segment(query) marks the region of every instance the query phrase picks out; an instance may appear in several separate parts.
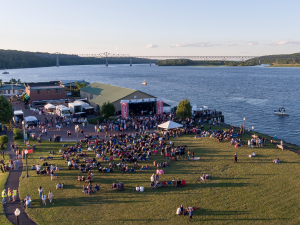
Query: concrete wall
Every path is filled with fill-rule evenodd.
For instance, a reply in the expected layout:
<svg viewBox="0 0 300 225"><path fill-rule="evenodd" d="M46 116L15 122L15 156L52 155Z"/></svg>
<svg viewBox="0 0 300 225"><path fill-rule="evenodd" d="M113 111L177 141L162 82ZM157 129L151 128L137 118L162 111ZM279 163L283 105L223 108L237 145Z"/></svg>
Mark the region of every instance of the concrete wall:
<svg viewBox="0 0 300 225"><path fill-rule="evenodd" d="M65 89L60 88L56 89L50 89L46 90L46 89L39 90L39 92L38 94L38 90L34 89L33 90L26 88L25 90L26 92L30 97L29 103L32 104L33 101L48 100L52 100L65 99L66 97L66 93Z"/></svg>
<svg viewBox="0 0 300 225"><path fill-rule="evenodd" d="M90 99L98 97L98 95L94 95L87 92L83 91L80 90L80 98L83 99L87 99L89 102Z"/></svg>

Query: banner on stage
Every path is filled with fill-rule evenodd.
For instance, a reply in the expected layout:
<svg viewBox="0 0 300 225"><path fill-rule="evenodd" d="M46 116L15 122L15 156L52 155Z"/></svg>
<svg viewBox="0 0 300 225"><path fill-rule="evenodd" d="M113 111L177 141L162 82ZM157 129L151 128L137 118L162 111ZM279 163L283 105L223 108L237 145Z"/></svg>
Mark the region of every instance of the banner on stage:
<svg viewBox="0 0 300 225"><path fill-rule="evenodd" d="M128 105L128 103L122 103L121 101L121 113L122 119L124 119L128 118L129 114Z"/></svg>
<svg viewBox="0 0 300 225"><path fill-rule="evenodd" d="M157 115L162 115L163 113L163 101L162 100L158 100L157 103Z"/></svg>

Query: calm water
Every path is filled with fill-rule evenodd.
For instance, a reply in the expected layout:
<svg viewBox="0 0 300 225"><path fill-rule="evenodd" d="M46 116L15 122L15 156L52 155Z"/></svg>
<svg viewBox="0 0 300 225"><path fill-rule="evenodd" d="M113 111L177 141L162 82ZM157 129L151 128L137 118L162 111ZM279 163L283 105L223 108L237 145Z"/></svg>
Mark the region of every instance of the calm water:
<svg viewBox="0 0 300 225"><path fill-rule="evenodd" d="M89 82L100 82L130 88L137 89L155 96L164 98L164 100L174 106L179 101L187 98L194 104L201 106L205 105L212 109L222 110L225 117L225 122L238 126L243 122L243 118L246 117L246 128L254 126L254 130L271 135L277 135L277 137L296 144L300 145L300 141L298 137L300 133L299 123L300 111L299 113L300 93L300 68L279 68L255 67L161 67L145 65L113 65L106 67L103 65L93 65L91 66L73 66L42 68L7 70L10 72L9 76L0 74L3 81L7 81L11 78L20 79L27 82L32 81L36 82L41 81L68 79L84 79ZM284 107L290 116L284 117L276 116L273 112L280 107ZM144 79L149 83L146 87L141 84Z"/></svg>

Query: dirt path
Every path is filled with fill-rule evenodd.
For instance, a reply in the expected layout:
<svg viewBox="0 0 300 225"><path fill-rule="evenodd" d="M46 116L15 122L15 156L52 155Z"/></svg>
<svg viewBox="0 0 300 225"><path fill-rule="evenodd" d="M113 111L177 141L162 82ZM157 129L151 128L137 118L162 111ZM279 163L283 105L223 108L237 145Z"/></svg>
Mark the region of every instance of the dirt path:
<svg viewBox="0 0 300 225"><path fill-rule="evenodd" d="M21 212L19 218L19 224L26 225L35 225L36 223L30 219L25 211L18 195L16 202L7 202L4 206L4 211L9 221L13 224L17 224L16 216L14 215L14 211L18 208L19 208ZM6 191L8 188L13 189L19 189L19 180L22 173L23 168L23 164L21 159L19 159L19 166L18 170L12 170L9 172L9 176L6 182L5 187ZM7 135L9 138L8 149L5 154L9 154L10 158L13 160L17 159L15 153L11 147L10 147L13 142L13 132L8 130Z"/></svg>

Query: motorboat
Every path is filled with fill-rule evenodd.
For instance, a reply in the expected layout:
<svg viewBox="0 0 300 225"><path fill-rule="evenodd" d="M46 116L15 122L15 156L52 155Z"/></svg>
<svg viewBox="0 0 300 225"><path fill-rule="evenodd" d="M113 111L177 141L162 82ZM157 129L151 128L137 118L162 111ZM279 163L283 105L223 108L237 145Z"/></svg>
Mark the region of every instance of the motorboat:
<svg viewBox="0 0 300 225"><path fill-rule="evenodd" d="M289 114L285 112L285 108L283 107L281 107L277 110L279 111L274 111L274 114L279 115L286 116L290 115Z"/></svg>
<svg viewBox="0 0 300 225"><path fill-rule="evenodd" d="M142 83L143 85L147 85L147 81L146 83L145 79Z"/></svg>
<svg viewBox="0 0 300 225"><path fill-rule="evenodd" d="M5 71L1 74L8 74L10 73L6 71L6 68Z"/></svg>

